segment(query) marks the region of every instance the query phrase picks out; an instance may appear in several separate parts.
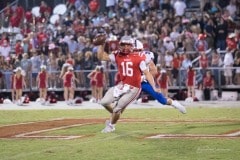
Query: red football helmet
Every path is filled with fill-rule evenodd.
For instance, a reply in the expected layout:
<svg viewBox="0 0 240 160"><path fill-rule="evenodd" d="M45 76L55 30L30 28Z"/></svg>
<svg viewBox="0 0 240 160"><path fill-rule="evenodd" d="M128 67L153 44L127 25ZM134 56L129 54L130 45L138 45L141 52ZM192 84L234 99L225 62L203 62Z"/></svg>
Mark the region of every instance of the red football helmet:
<svg viewBox="0 0 240 160"><path fill-rule="evenodd" d="M119 43L120 45L119 49L120 47L120 53L124 55L130 54L133 50L133 42L134 40L129 36L123 36L120 41Z"/></svg>

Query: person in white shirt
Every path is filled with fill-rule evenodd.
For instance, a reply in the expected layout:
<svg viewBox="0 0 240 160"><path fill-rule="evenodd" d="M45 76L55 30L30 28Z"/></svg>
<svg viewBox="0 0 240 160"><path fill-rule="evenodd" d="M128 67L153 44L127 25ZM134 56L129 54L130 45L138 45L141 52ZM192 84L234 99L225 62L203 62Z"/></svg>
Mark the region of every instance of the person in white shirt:
<svg viewBox="0 0 240 160"><path fill-rule="evenodd" d="M231 0L229 4L226 8L226 9L229 13L232 18L234 18L236 15L237 10L236 1L235 0Z"/></svg>
<svg viewBox="0 0 240 160"><path fill-rule="evenodd" d="M4 58L6 60L10 55L11 48L7 40L4 40L2 45L0 47L0 56L1 54Z"/></svg>
<svg viewBox="0 0 240 160"><path fill-rule="evenodd" d="M225 65L222 67L226 68L224 69L225 83L227 85L232 85L232 69L231 67L233 66L234 62L233 56L231 51L228 47L227 49L227 52L225 54L223 64Z"/></svg>
<svg viewBox="0 0 240 160"><path fill-rule="evenodd" d="M175 50L175 46L170 37L165 37L163 40L163 45L166 49L167 51L172 52Z"/></svg>
<svg viewBox="0 0 240 160"><path fill-rule="evenodd" d="M173 59L173 57L170 51L169 53L167 50L165 57L164 56L165 64L166 69L167 68L171 68Z"/></svg>
<svg viewBox="0 0 240 160"><path fill-rule="evenodd" d="M173 7L175 10L175 15L178 16L183 16L185 12L186 7L187 9L186 3L182 0L178 0L174 3Z"/></svg>

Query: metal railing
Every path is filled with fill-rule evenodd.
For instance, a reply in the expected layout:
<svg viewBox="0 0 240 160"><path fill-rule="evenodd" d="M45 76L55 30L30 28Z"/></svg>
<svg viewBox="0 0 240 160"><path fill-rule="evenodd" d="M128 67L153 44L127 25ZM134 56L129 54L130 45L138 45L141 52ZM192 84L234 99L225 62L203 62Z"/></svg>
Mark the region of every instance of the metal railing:
<svg viewBox="0 0 240 160"><path fill-rule="evenodd" d="M17 3L18 5L19 0L16 0L9 4L11 7L16 5ZM5 8L3 8L0 12L0 14L4 12L7 8L6 6Z"/></svg>
<svg viewBox="0 0 240 160"><path fill-rule="evenodd" d="M220 67L208 67L206 70L211 71L213 77L215 81L215 89L221 91L224 89L240 89L240 84L229 85L225 85L225 83L224 72L226 68ZM76 77L79 81L79 83L76 83L76 91L80 91L91 90L90 83L90 79L86 76L93 70L83 70L79 71L75 71L75 75ZM60 71L56 71L54 72L48 72L49 76L48 83L48 90L51 91L63 91L63 81L60 77L59 79ZM11 92L11 80L12 72L8 71L1 72L0 81L0 92ZM178 77L176 82L177 83L170 86L169 85L169 90L175 90L186 89L186 83L187 71L188 70L180 68L179 71ZM24 89L25 92L32 91L38 91L38 88L36 82L36 77L37 73L26 73L25 80L27 85ZM115 84L114 79L115 75L117 72L117 70L107 70L109 71L105 71L106 79L106 84L105 88L111 87ZM200 68L195 68L193 69L200 73L204 73L207 71ZM196 89L198 86L198 84L202 82L204 75L202 75L202 77L196 81ZM232 69L233 74L235 70L240 68L238 67L230 67L227 69ZM171 69L168 69L170 78L170 80L172 75L171 73ZM234 78L233 76L232 79Z"/></svg>
<svg viewBox="0 0 240 160"><path fill-rule="evenodd" d="M75 75L79 82L80 83L76 83L76 91L80 91L91 90L90 83L90 79L86 76L93 70L82 70L80 71L75 71ZM61 72L62 71L55 71L53 72L48 72L49 76L48 83L48 90L51 91L63 91L63 80L59 77ZM11 92L12 80L13 71L2 71L0 75L0 92ZM34 91L38 91L37 82L36 84L37 74L39 73L30 72L32 73L25 72L24 74L24 78L26 83L26 87L24 88L24 92ZM114 77L117 71L118 70L107 70L109 71L105 71L106 79L106 86L104 87L109 87L114 85Z"/></svg>

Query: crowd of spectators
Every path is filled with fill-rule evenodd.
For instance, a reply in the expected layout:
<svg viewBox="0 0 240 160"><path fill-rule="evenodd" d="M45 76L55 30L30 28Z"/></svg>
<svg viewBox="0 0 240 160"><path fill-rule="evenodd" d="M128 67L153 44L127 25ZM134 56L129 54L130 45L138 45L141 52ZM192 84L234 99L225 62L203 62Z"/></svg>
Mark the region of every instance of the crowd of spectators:
<svg viewBox="0 0 240 160"><path fill-rule="evenodd" d="M67 10L64 14L58 15L58 19L50 21L53 15L54 6L49 6L46 1L42 1L39 5L39 16L34 15L31 9L24 9L21 5L13 6L8 5L1 15L0 66L1 73L0 78L0 89L10 89L10 85L9 78L14 68L21 67L25 71L26 77L27 87L32 88L36 87L36 75L40 70L40 65L46 65L50 76L49 85L50 88L61 88L62 84L59 74L63 65L68 61L72 61L76 75L79 80L78 87L89 87L87 75L98 65L102 65L106 73L117 68L112 64L99 62L96 55L97 47L92 44L93 37L100 32L106 33L108 37L108 50L114 49L116 43L110 43L116 41L121 37L125 35L130 35L142 41L145 49L154 52L155 56L155 63L168 70L174 73L168 72L173 85L185 85L185 80L186 76L179 77L180 72L185 75L190 64L194 67L201 67L200 73L203 78L209 67L216 67L223 66L225 67L240 66L239 38L240 38L238 21L240 0L204 0L200 1L200 8L192 12L186 12L188 1L180 0L106 0L106 5L104 11L99 12L100 0L92 0L87 4L81 0L67 0L66 5ZM230 69L225 74L226 84L236 84L240 85L240 73L239 69ZM115 72L107 73L107 86L113 85ZM219 70L216 69L211 71L216 83L219 79ZM197 63L192 64L192 61L199 56ZM211 49L210 54L207 52ZM219 50L224 51L223 54Z"/></svg>

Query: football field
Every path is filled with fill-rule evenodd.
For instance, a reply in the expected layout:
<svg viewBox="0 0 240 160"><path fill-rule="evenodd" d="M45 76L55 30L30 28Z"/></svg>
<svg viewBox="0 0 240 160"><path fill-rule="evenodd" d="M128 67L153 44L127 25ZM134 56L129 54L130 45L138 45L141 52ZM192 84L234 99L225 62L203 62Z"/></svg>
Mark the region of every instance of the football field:
<svg viewBox="0 0 240 160"><path fill-rule="evenodd" d="M177 110L169 106L164 106L154 101L147 103L134 103L129 106L122 115L120 120L116 126L116 132L104 134L100 132L104 127L105 120L110 116L98 103L83 102L74 106L69 106L62 102L43 106L35 102L31 102L22 106L18 106L14 104L0 104L0 160L69 160L103 160L107 159L116 160L144 160L148 159L155 160L205 160L209 159L226 160L235 160L239 159L240 151L240 102L220 101L209 101L188 103L182 102L187 107L187 114L182 114Z"/></svg>

